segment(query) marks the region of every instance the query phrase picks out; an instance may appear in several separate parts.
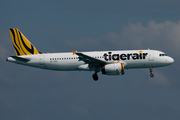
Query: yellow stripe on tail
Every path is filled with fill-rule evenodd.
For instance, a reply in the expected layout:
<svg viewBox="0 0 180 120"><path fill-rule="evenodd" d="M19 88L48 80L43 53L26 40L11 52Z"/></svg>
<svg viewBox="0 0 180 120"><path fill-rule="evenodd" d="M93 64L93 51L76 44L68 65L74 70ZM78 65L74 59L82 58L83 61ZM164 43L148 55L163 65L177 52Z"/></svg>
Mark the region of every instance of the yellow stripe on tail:
<svg viewBox="0 0 180 120"><path fill-rule="evenodd" d="M13 29L9 29L13 44L16 55L17 56L22 55L26 55L39 54L43 54L37 50L28 40L17 28L11 28Z"/></svg>

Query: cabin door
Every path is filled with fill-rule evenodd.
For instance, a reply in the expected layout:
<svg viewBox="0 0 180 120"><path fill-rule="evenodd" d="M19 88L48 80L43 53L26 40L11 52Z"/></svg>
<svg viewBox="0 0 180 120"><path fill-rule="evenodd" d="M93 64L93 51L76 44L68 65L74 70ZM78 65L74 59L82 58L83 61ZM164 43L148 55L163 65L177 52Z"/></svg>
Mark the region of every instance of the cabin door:
<svg viewBox="0 0 180 120"><path fill-rule="evenodd" d="M153 51L149 51L149 61L154 61L154 55Z"/></svg>
<svg viewBox="0 0 180 120"><path fill-rule="evenodd" d="M39 55L39 65L45 65L44 60L44 55Z"/></svg>

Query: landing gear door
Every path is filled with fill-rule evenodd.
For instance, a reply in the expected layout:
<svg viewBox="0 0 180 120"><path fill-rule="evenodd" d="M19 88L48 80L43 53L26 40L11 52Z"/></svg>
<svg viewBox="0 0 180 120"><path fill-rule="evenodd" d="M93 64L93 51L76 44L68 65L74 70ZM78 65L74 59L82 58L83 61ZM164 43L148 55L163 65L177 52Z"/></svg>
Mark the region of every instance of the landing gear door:
<svg viewBox="0 0 180 120"><path fill-rule="evenodd" d="M154 61L154 55L153 51L149 51L149 61Z"/></svg>
<svg viewBox="0 0 180 120"><path fill-rule="evenodd" d="M45 65L44 60L44 55L39 55L39 65Z"/></svg>

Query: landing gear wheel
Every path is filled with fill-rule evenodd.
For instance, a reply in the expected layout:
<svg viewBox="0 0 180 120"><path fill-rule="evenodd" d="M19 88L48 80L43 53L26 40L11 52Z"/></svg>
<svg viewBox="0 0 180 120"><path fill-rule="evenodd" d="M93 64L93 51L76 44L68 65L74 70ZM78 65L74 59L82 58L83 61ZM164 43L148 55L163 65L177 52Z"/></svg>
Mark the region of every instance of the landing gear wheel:
<svg viewBox="0 0 180 120"><path fill-rule="evenodd" d="M154 76L154 74L151 73L150 76L152 79Z"/></svg>
<svg viewBox="0 0 180 120"><path fill-rule="evenodd" d="M98 76L97 73L94 73L92 76L95 82L96 81L98 80Z"/></svg>
<svg viewBox="0 0 180 120"><path fill-rule="evenodd" d="M152 68L148 68L150 69L150 77L153 78L154 76L155 75L151 72L153 72Z"/></svg>

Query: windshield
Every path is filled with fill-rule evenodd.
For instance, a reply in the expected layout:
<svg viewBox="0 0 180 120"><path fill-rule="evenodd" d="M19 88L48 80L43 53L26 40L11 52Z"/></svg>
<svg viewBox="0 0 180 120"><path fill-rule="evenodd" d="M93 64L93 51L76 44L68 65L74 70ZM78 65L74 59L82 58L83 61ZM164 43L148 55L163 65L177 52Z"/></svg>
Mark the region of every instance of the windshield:
<svg viewBox="0 0 180 120"><path fill-rule="evenodd" d="M168 56L165 54L159 54L159 56Z"/></svg>

